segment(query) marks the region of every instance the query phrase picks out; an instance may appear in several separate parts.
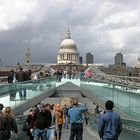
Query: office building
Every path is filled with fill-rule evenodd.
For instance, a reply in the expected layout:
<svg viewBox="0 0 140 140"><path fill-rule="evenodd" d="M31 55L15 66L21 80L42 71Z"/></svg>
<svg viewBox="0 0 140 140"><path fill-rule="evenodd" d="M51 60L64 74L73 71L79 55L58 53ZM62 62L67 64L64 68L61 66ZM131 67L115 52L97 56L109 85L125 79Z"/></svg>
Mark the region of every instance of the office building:
<svg viewBox="0 0 140 140"><path fill-rule="evenodd" d="M115 56L115 65L117 66L118 65L122 66L123 64L123 55L121 53L117 53Z"/></svg>
<svg viewBox="0 0 140 140"><path fill-rule="evenodd" d="M79 58L79 63L82 64L83 64L83 57L81 55Z"/></svg>
<svg viewBox="0 0 140 140"><path fill-rule="evenodd" d="M86 64L88 65L89 64L93 64L94 60L93 62L93 55L91 53L87 53L86 56Z"/></svg>

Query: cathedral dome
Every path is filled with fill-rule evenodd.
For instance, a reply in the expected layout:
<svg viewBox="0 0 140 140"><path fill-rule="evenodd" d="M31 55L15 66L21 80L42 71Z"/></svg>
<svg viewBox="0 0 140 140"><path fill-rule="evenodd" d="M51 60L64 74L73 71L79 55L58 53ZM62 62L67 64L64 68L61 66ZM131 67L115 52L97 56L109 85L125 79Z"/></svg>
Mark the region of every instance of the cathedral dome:
<svg viewBox="0 0 140 140"><path fill-rule="evenodd" d="M60 47L57 54L57 63L60 64L66 64L71 63L78 64L79 62L79 54L77 50L76 44L75 43L71 38L69 28L68 29L66 33L66 38L61 42Z"/></svg>
<svg viewBox="0 0 140 140"><path fill-rule="evenodd" d="M71 39L69 37L67 40L67 38L63 40L60 45L60 48L70 48L77 49L75 42Z"/></svg>

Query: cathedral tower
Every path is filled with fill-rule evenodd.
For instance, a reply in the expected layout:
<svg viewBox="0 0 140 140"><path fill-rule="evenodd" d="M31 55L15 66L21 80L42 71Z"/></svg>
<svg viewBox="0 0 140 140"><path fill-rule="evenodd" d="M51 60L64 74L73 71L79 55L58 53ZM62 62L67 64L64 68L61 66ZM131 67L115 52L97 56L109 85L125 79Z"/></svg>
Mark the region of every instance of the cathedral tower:
<svg viewBox="0 0 140 140"><path fill-rule="evenodd" d="M25 65L32 65L31 55L29 47L26 51L25 55L24 64Z"/></svg>

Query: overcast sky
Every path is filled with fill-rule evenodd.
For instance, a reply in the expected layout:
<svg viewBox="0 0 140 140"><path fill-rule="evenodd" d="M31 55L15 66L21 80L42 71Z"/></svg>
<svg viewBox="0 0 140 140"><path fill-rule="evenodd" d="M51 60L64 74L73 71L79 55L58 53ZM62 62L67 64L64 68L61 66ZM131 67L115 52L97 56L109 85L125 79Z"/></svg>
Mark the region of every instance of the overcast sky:
<svg viewBox="0 0 140 140"><path fill-rule="evenodd" d="M79 52L81 56L85 58L86 52L91 52L94 56L94 62L103 64L107 65L110 64L114 64L114 57L117 53L121 52L124 57L124 62L126 62L128 66L135 66L140 55L140 0L0 0L0 57L2 61L3 65L16 65L18 61L22 64L24 59L24 55L27 48L30 48L33 63L56 63L56 54L59 48L60 44L65 37L65 33L68 26L70 27L71 35L77 46Z"/></svg>

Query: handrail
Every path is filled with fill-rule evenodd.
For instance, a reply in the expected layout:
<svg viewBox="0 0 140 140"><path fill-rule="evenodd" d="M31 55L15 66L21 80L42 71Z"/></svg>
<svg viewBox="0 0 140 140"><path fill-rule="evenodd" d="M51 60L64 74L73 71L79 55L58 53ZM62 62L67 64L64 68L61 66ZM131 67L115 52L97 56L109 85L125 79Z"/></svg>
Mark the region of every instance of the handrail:
<svg viewBox="0 0 140 140"><path fill-rule="evenodd" d="M99 82L108 83L116 85L125 86L133 88L140 88L140 83L136 81L138 81L139 80L140 82L140 77L136 77L124 76L108 75L104 75L96 74L91 78L85 78L85 80L88 79L88 81L94 81ZM133 80L130 80L131 79Z"/></svg>
<svg viewBox="0 0 140 140"><path fill-rule="evenodd" d="M11 83L11 84L0 85L0 102L4 104L4 106L9 106L13 108L13 109L19 107L21 105L26 104L29 100L39 96L44 94L48 91L49 91L54 88L55 88L55 78L53 77L47 77L47 78L35 80L22 82Z"/></svg>

